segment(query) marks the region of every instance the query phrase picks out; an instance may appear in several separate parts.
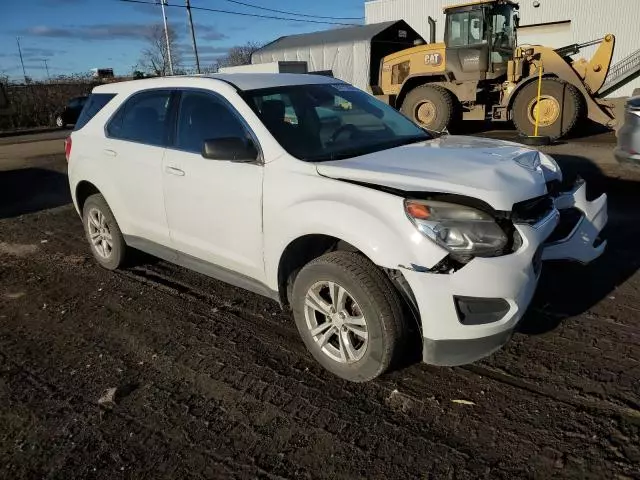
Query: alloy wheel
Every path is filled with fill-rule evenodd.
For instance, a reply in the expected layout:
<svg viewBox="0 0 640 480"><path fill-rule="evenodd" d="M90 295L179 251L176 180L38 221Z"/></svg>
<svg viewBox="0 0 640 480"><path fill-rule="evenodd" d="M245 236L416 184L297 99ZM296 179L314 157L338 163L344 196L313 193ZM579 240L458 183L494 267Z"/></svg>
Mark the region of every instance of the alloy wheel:
<svg viewBox="0 0 640 480"><path fill-rule="evenodd" d="M361 309L351 294L343 287L335 282L327 281L320 281L311 286L306 294L304 308L306 323L312 337L323 353L336 362L349 364L356 362L364 357L368 344L368 334L367 323Z"/></svg>
<svg viewBox="0 0 640 480"><path fill-rule="evenodd" d="M87 226L89 237L92 247L100 257L107 259L111 256L113 249L113 239L105 215L97 208L91 208L87 217Z"/></svg>

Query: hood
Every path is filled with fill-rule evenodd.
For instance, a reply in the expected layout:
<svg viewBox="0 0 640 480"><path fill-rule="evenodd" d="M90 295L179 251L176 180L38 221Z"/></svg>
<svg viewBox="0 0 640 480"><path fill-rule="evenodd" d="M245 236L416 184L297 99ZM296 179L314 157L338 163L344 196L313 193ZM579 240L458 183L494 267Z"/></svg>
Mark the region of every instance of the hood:
<svg viewBox="0 0 640 480"><path fill-rule="evenodd" d="M539 152L515 143L483 138L446 135L436 139L368 154L348 159L322 162L317 164L317 170L320 175L336 179L348 180L388 187L404 191L417 191L458 194L483 200L497 210L510 211L514 203L547 194L544 174L540 166Z"/></svg>

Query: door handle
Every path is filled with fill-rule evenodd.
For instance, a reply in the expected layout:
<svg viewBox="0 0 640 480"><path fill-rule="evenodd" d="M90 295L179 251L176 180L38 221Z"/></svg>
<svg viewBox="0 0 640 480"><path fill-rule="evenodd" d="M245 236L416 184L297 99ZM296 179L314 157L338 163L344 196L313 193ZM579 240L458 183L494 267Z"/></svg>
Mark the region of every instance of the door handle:
<svg viewBox="0 0 640 480"><path fill-rule="evenodd" d="M109 156L113 157L117 156L117 152L115 150L109 149L104 149L104 153Z"/></svg>
<svg viewBox="0 0 640 480"><path fill-rule="evenodd" d="M165 169L166 173L178 176L184 176L185 174L186 173L182 170L178 168L170 166L166 166Z"/></svg>

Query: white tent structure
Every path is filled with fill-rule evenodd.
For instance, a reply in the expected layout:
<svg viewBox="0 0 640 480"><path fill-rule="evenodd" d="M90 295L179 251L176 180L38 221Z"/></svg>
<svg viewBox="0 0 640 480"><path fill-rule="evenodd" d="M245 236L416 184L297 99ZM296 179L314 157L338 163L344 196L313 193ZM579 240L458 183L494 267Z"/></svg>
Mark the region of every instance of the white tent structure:
<svg viewBox="0 0 640 480"><path fill-rule="evenodd" d="M269 63L279 61L306 61L309 73L315 72L330 75L350 83L366 91L371 84L377 82L381 59L386 55L424 42L423 38L403 20L386 22L282 37L270 43L253 53L251 60L253 64Z"/></svg>

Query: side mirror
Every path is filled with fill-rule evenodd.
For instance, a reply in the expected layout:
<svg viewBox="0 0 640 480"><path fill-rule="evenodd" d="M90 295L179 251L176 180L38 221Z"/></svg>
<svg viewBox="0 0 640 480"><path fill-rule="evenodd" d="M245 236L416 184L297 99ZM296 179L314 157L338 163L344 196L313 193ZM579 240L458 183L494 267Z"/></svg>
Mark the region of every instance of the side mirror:
<svg viewBox="0 0 640 480"><path fill-rule="evenodd" d="M204 140L202 151L202 156L207 159L216 160L222 160L238 162L251 162L257 160L258 152L254 144L251 140L245 139L238 137L225 137L221 138Z"/></svg>
<svg viewBox="0 0 640 480"><path fill-rule="evenodd" d="M519 28L520 23L520 19L519 15L515 15L514 18L514 28Z"/></svg>

